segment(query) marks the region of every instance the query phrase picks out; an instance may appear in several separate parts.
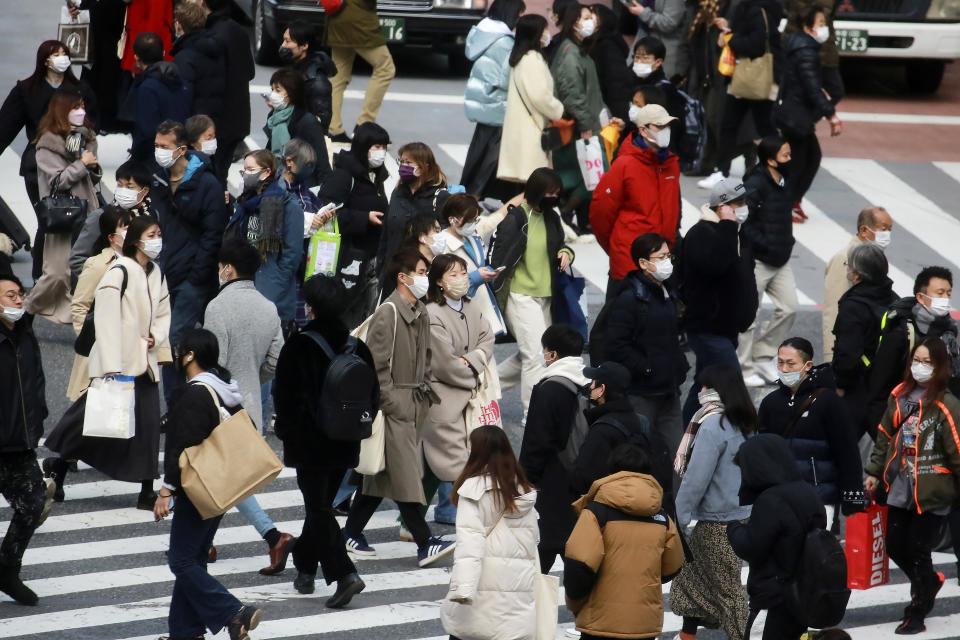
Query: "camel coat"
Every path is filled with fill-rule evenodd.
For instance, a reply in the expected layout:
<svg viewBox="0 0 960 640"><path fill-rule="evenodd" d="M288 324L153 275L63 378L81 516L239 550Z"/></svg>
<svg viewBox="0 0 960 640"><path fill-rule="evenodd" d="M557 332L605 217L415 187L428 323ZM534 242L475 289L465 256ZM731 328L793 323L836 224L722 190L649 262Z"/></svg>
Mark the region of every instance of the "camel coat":
<svg viewBox="0 0 960 640"><path fill-rule="evenodd" d="M70 233L47 233L44 237L42 276L31 291L25 303L28 312L64 324L71 324L71 275L68 263L72 240ZM58 186L87 201L87 211L92 212L100 207L94 185L100 176L99 166L92 172L79 159L75 159L66 151L66 139L52 132L46 132L38 139L36 156L40 199L50 194L53 179L60 176ZM95 139L85 143L85 149L97 154L97 143Z"/></svg>
<svg viewBox="0 0 960 640"><path fill-rule="evenodd" d="M426 462L434 475L442 481L452 482L458 478L469 456L465 416L465 410L478 384L478 376L492 356L494 335L479 306L464 297L461 312L446 304L429 303L426 307L430 317L431 347L433 358L429 378L431 386L440 399L440 403L431 406L426 427L423 433L423 445ZM461 358L466 359L470 365L463 365Z"/></svg>
<svg viewBox="0 0 960 640"><path fill-rule="evenodd" d="M547 152L543 151L540 142L543 128L550 122L563 116L563 105L554 95L553 80L547 63L539 52L531 51L524 55L511 72L501 141L497 174L498 178L515 182L526 182L530 174L537 168L549 166L550 162Z"/></svg>
<svg viewBox="0 0 960 640"><path fill-rule="evenodd" d="M422 484L423 468L422 435L427 423L429 404L435 396L430 389L429 380L431 364L430 333L430 319L423 303L419 301L412 307L398 291L394 291L374 313L368 328L367 343L375 363L380 385L380 408L385 418L385 469L379 475L363 477L362 493L366 495L389 498L397 502L409 502L426 503Z"/></svg>
<svg viewBox="0 0 960 640"><path fill-rule="evenodd" d="M110 372L136 377L148 372L154 382L159 380L158 360L161 346L167 342L170 324L170 302L166 282L155 262L148 274L137 261L121 256L115 261L114 266L123 266L127 271L127 286L121 300L120 293L123 275L120 269L111 267L101 279L95 295L94 319L97 338L91 350L88 366L90 377L102 377ZM147 347L147 336L154 338L153 347Z"/></svg>
<svg viewBox="0 0 960 640"><path fill-rule="evenodd" d="M87 315L94 300L97 288L101 279L108 269L118 259L112 247L107 247L98 254L90 257L84 263L71 300L71 316L74 332L79 336ZM88 387L90 377L88 371L88 358L79 354L75 356L67 391L67 397L74 402Z"/></svg>
<svg viewBox="0 0 960 640"><path fill-rule="evenodd" d="M833 333L834 326L838 313L839 298L852 286L846 277L847 257L850 250L859 245L863 241L855 234L846 247L834 255L827 264L825 271L825 288L822 315L822 327L824 351L823 362L832 362L833 352L836 337Z"/></svg>

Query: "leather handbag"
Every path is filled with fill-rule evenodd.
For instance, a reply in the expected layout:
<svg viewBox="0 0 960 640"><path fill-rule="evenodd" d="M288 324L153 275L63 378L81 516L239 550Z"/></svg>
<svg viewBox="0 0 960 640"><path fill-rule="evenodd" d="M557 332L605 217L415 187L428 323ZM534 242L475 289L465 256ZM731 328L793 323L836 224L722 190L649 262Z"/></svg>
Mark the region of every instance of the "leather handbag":
<svg viewBox="0 0 960 640"><path fill-rule="evenodd" d="M729 94L741 99L756 100L770 100L774 77L774 62L769 43L769 26L765 10L761 9L765 26L765 54L755 58L738 58L728 90Z"/></svg>
<svg viewBox="0 0 960 640"><path fill-rule="evenodd" d="M221 417L221 422L202 443L184 449L180 456L181 486L204 520L221 515L271 482L283 470L283 465L265 440L258 432L245 409L230 416L222 407L215 391L207 385L202 385L209 391Z"/></svg>
<svg viewBox="0 0 960 640"><path fill-rule="evenodd" d="M41 229L48 233L71 233L82 225L86 217L88 204L85 199L78 197L67 191L60 191L59 186L60 176L56 176L51 186L51 192L42 198L37 205L37 214Z"/></svg>

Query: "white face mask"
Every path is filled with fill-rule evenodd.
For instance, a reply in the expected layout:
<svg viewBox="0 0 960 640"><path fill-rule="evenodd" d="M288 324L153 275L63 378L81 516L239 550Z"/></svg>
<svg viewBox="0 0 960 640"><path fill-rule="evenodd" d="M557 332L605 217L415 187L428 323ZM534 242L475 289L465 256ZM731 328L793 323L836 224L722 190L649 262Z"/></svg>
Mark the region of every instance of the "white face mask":
<svg viewBox="0 0 960 640"><path fill-rule="evenodd" d="M159 166L165 169L172 167L179 158L174 158L175 149L173 150L162 148L155 148L155 160Z"/></svg>
<svg viewBox="0 0 960 640"><path fill-rule="evenodd" d="M634 74L640 78L645 78L649 76L653 71L653 65L649 63L638 62L634 62L632 67Z"/></svg>
<svg viewBox="0 0 960 640"><path fill-rule="evenodd" d="M665 149L669 146L671 138L671 128L664 128L656 133L656 143L661 149Z"/></svg>
<svg viewBox="0 0 960 640"><path fill-rule="evenodd" d="M117 187L115 194L115 200L116 204L126 210L129 210L136 206L140 201L139 195L140 191L131 188L121 187Z"/></svg>
<svg viewBox="0 0 960 640"><path fill-rule="evenodd" d="M551 364L546 361L546 360L545 356L542 350L538 353L539 357L539 358L541 366L545 368L549 366Z"/></svg>
<svg viewBox="0 0 960 640"><path fill-rule="evenodd" d="M151 238L142 241L142 250L144 254L148 256L151 260L155 260L160 255L162 248L162 238Z"/></svg>
<svg viewBox="0 0 960 640"><path fill-rule="evenodd" d="M932 377L934 370L933 366L929 364L917 362L913 362L911 365L911 374L916 382L921 383L927 383Z"/></svg>
<svg viewBox="0 0 960 640"><path fill-rule="evenodd" d="M213 156L216 152L218 147L216 138L211 140L207 140L201 141L201 151L209 156Z"/></svg>
<svg viewBox="0 0 960 640"><path fill-rule="evenodd" d="M628 110L628 117L630 121L635 123L636 119L638 116L641 108L635 104L631 103Z"/></svg>
<svg viewBox="0 0 960 640"><path fill-rule="evenodd" d="M413 281L412 285L404 283L415 298L422 298L427 292L429 285L429 281L427 275L417 275L409 276Z"/></svg>
<svg viewBox="0 0 960 640"><path fill-rule="evenodd" d="M656 267L656 271L648 273L657 280L662 282L670 277L673 272L673 264L671 259L667 258L659 261L651 261L651 264Z"/></svg>
<svg viewBox="0 0 960 640"><path fill-rule="evenodd" d="M224 278L223 274L227 269L229 267L225 267L218 272L218 283L221 288L231 280L229 280Z"/></svg>
<svg viewBox="0 0 960 640"><path fill-rule="evenodd" d="M749 207L745 205L740 207L735 208L734 211L735 217L738 224L742 224L748 219L749 213Z"/></svg>
<svg viewBox="0 0 960 640"><path fill-rule="evenodd" d="M949 298L935 298L926 296L930 301L929 309L931 314L937 317L942 317L948 315L951 309L950 301Z"/></svg>
<svg viewBox="0 0 960 640"><path fill-rule="evenodd" d="M445 253L446 245L446 235L441 233L436 233L428 239L427 245L435 256Z"/></svg>
<svg viewBox="0 0 960 640"><path fill-rule="evenodd" d="M386 149L370 149L368 156L368 163L371 168L378 168L383 165L386 157Z"/></svg>
<svg viewBox="0 0 960 640"><path fill-rule="evenodd" d="M550 43L552 38L550 33L546 33L541 40L541 44L542 48L544 48L548 47Z"/></svg>
<svg viewBox="0 0 960 640"><path fill-rule="evenodd" d="M477 224L474 220L473 222L461 224L459 227L459 232L461 236L465 237L469 237L474 235L476 231Z"/></svg>
<svg viewBox="0 0 960 640"><path fill-rule="evenodd" d="M50 58L51 68L58 73L63 73L71 66L71 58L67 55L61 55L59 56L54 56Z"/></svg>
<svg viewBox="0 0 960 640"><path fill-rule="evenodd" d="M781 383L788 387L792 388L798 384L806 373L803 369L806 363L803 364L800 370L791 372L783 372L778 370L778 377Z"/></svg>
<svg viewBox="0 0 960 640"><path fill-rule="evenodd" d="M579 35L583 38L587 38L591 36L594 32L596 27L595 22L591 17L582 21L578 30Z"/></svg>
<svg viewBox="0 0 960 640"><path fill-rule="evenodd" d="M826 42L829 38L829 26L821 26L816 29L816 34L814 37L817 42L822 44Z"/></svg>
<svg viewBox="0 0 960 640"><path fill-rule="evenodd" d="M0 307L2 310L0 317L14 324L22 318L26 310L22 307L17 308L15 307Z"/></svg>
<svg viewBox="0 0 960 640"><path fill-rule="evenodd" d="M283 108L286 104L287 100L286 96L283 95L275 91L271 91L268 97L268 101L271 107L275 109Z"/></svg>
<svg viewBox="0 0 960 640"><path fill-rule="evenodd" d="M874 231L872 230L875 236L874 243L881 248L885 248L890 245L891 241L891 231Z"/></svg>

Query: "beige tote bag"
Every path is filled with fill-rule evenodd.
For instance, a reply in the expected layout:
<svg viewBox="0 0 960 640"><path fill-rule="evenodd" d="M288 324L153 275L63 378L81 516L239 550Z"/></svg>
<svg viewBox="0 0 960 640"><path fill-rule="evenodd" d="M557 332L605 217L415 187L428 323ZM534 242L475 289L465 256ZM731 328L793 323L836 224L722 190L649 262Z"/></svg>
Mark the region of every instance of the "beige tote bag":
<svg viewBox="0 0 960 640"><path fill-rule="evenodd" d="M728 89L728 93L740 99L757 100L770 100L774 79L774 61L769 45L769 27L765 10L761 9L765 26L765 52L762 56L755 58L738 58L736 64L731 82Z"/></svg>
<svg viewBox="0 0 960 640"><path fill-rule="evenodd" d="M371 436L361 441L358 465L355 469L357 473L366 476L374 476L385 470L385 421L382 411L378 411L372 424ZM374 314L370 315L350 334L365 342L370 322ZM383 304L393 307L394 315L394 345L395 343L398 313L394 304L389 301Z"/></svg>

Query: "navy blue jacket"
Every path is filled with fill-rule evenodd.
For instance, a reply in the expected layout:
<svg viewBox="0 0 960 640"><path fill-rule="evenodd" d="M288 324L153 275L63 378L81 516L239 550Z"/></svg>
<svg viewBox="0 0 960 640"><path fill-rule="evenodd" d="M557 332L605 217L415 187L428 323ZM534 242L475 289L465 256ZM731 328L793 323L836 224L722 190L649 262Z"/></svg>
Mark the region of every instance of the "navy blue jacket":
<svg viewBox="0 0 960 640"><path fill-rule="evenodd" d="M158 215L163 237L163 250L158 258L171 290L186 280L199 288L213 292L217 286L217 258L227 220L227 213L223 188L216 176L210 159L203 153L187 151L189 161L187 170L175 192L171 192L169 184L169 171L155 166L154 178L150 193L152 202Z"/></svg>
<svg viewBox="0 0 960 640"><path fill-rule="evenodd" d="M193 89L191 114L206 114L219 123L222 114L226 111L225 96L227 89L226 63L224 47L211 30L201 29L182 35L176 40L170 52L184 82Z"/></svg>
<svg viewBox="0 0 960 640"><path fill-rule="evenodd" d="M154 156L154 143L157 127L164 120L183 122L191 115L192 91L182 80L179 71L173 63L162 61L149 66L135 81L130 95L133 102L134 126L131 154L134 159L144 163L150 162Z"/></svg>

